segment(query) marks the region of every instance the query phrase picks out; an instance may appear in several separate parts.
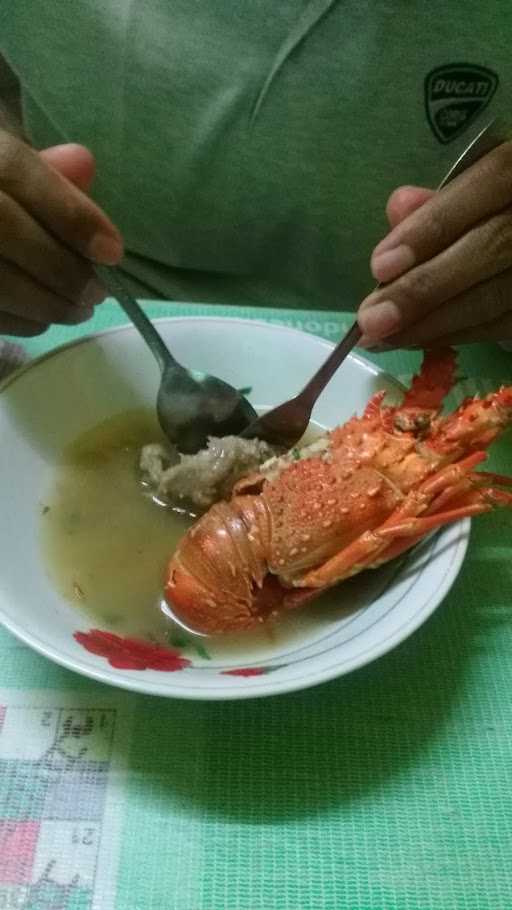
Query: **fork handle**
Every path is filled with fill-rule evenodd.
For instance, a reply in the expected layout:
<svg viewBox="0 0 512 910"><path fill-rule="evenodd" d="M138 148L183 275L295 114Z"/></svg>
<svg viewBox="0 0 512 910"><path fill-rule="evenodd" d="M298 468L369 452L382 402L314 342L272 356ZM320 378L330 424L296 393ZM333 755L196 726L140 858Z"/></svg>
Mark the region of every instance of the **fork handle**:
<svg viewBox="0 0 512 910"><path fill-rule="evenodd" d="M362 334L357 322L355 322L349 331L338 345L334 349L319 369L302 390L299 396L304 402L308 402L312 406L339 367L361 338Z"/></svg>

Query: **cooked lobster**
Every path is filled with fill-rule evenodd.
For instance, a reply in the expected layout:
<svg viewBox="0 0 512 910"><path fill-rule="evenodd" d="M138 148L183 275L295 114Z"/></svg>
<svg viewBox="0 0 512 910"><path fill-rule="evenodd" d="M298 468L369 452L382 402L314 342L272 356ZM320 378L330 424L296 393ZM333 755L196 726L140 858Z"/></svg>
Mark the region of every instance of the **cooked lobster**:
<svg viewBox="0 0 512 910"><path fill-rule="evenodd" d="M431 531L455 520L512 504L512 478L475 470L486 457L486 449L512 421L512 387L504 387L484 398L466 399L454 413L441 417L442 402L455 380L456 359L453 350L426 353L420 374L415 377L400 406L385 406L383 391L372 396L362 417L354 417L325 436L323 448L268 463L257 473L238 481L230 501L216 503L186 534L171 559L164 593L176 616L195 631L211 634L247 629L281 611L298 607L344 579L397 557Z"/></svg>

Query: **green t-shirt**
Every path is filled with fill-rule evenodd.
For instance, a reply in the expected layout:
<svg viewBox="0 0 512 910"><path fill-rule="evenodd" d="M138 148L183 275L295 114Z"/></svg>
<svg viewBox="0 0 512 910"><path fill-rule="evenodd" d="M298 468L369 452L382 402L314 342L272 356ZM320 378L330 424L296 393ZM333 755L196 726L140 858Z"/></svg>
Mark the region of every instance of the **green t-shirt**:
<svg viewBox="0 0 512 910"><path fill-rule="evenodd" d="M216 0L0 0L0 49L23 83L26 126L36 147L67 141L83 142L95 152L99 168L93 194L122 229L128 252L126 266L138 293L177 299L352 309L372 285L368 264L371 248L386 230L384 207L389 193L402 182L434 186L473 132L494 113L506 113L512 93L512 2L503 0Z"/></svg>

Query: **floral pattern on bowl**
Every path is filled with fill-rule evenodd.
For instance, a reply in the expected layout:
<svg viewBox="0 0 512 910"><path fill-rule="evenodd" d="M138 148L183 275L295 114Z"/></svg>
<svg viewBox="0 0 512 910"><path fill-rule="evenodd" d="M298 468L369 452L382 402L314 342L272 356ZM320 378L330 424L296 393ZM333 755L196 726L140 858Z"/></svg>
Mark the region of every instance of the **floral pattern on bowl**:
<svg viewBox="0 0 512 910"><path fill-rule="evenodd" d="M191 665L191 661L181 656L180 652L145 641L138 639L119 636L113 633L95 629L88 632L74 632L74 639L91 653L106 658L112 667L118 669L144 670L148 669L166 672L174 672L183 670Z"/></svg>
<svg viewBox="0 0 512 910"><path fill-rule="evenodd" d="M139 639L120 636L114 633L97 629L92 629L87 632L76 631L72 637L88 651L98 656L106 658L112 668L127 670L154 670L164 672L172 672L181 671L193 666L192 661L181 655L180 651ZM219 671L222 675L242 677L253 677L267 674L281 668L284 665L272 665L261 667L251 667L227 669ZM209 660L209 655L205 651L205 657Z"/></svg>

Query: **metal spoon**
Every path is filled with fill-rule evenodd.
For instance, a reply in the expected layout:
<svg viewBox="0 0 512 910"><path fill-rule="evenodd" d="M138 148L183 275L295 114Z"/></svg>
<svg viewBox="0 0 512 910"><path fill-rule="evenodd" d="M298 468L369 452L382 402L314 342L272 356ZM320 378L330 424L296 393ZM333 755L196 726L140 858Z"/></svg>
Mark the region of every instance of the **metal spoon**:
<svg viewBox="0 0 512 910"><path fill-rule="evenodd" d="M157 399L157 415L162 430L171 443L184 453L194 453L205 447L209 436L239 435L257 416L256 411L242 394L227 383L211 375L195 370L187 369L177 362L140 306L126 289L116 268L97 265L95 269L100 280L118 302L135 326L154 355L162 374Z"/></svg>
<svg viewBox="0 0 512 910"><path fill-rule="evenodd" d="M348 332L328 356L326 360L298 395L260 416L240 434L246 438L256 438L286 449L292 448L303 436L308 426L315 403L334 374L360 339L362 333L356 321ZM500 120L494 119L478 133L451 167L438 187L438 191L482 157L507 140L509 133L507 126Z"/></svg>

